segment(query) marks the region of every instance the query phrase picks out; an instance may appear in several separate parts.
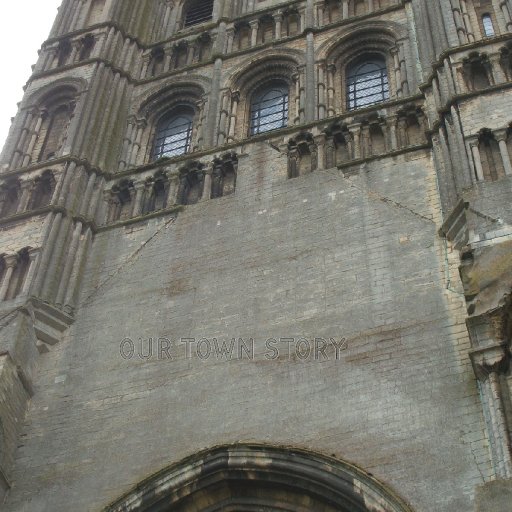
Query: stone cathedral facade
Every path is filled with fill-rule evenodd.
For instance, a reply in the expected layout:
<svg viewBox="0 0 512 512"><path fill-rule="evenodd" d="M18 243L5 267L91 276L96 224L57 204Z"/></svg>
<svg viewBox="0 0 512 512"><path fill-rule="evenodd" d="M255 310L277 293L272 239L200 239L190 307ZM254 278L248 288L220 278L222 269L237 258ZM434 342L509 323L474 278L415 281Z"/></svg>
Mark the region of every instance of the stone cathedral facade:
<svg viewBox="0 0 512 512"><path fill-rule="evenodd" d="M0 508L7 512L285 511L346 512L510 512L512 505L512 389L511 360L512 306L512 0L64 0L47 41L43 44L0 160Z"/></svg>

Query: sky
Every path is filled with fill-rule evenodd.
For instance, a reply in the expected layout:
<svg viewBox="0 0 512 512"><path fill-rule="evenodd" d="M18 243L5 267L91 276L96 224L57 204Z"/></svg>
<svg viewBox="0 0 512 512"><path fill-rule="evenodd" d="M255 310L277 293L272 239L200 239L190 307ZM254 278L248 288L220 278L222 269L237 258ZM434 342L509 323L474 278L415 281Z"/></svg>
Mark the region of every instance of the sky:
<svg viewBox="0 0 512 512"><path fill-rule="evenodd" d="M37 62L37 52L41 45L47 38L62 0L26 0L8 1L2 0L0 6L0 61L2 65L2 80L0 84L0 148L3 147L11 122L11 118L17 113L17 104L23 97L23 87L31 74L31 66Z"/></svg>

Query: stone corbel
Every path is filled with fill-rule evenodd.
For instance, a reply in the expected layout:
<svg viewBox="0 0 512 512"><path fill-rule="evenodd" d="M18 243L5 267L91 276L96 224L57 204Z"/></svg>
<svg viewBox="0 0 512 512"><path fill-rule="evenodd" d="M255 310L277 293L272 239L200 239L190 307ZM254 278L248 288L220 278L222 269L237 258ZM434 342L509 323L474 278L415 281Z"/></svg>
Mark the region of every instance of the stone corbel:
<svg viewBox="0 0 512 512"><path fill-rule="evenodd" d="M499 374L505 373L508 369L510 362L510 351L504 342L497 344L472 350L469 354L475 375L480 381L485 381L491 373L495 372Z"/></svg>

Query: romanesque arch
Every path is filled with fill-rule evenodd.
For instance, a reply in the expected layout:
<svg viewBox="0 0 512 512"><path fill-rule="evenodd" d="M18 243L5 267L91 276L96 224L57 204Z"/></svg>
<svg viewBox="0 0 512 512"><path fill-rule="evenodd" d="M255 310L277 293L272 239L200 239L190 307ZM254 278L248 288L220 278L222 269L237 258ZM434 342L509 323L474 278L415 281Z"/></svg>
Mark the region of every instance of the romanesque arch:
<svg viewBox="0 0 512 512"><path fill-rule="evenodd" d="M192 512L237 511L342 512L412 512L411 508L391 490L357 467L346 462L304 450L256 445L230 445L219 447L196 454L154 475L140 484L125 496L106 508L103 512L144 512L169 511Z"/></svg>

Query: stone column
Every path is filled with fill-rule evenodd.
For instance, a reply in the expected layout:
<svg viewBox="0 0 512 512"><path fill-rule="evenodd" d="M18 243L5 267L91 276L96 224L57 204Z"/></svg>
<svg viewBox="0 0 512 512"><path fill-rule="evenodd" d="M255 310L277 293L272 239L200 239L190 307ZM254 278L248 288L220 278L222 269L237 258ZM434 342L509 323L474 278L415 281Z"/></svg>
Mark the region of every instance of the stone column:
<svg viewBox="0 0 512 512"><path fill-rule="evenodd" d="M321 133L313 137L316 146L317 162L316 169L326 169L325 160L325 151L326 137L325 133Z"/></svg>
<svg viewBox="0 0 512 512"><path fill-rule="evenodd" d="M135 193L133 199L133 203L132 208L131 217L136 217L140 215L142 211L143 202L144 198L144 194L146 183L140 181L134 184Z"/></svg>
<svg viewBox="0 0 512 512"><path fill-rule="evenodd" d="M397 97L403 96L403 93L401 84L402 84L400 64L398 49L397 47L390 48L390 53L392 57L393 61L394 78L396 89L396 93Z"/></svg>
<svg viewBox="0 0 512 512"><path fill-rule="evenodd" d="M275 28L275 39L278 40L282 38L282 30L283 12L279 9L273 16Z"/></svg>
<svg viewBox="0 0 512 512"><path fill-rule="evenodd" d="M256 46L257 42L258 29L259 25L259 21L257 20L251 20L249 23L251 30L251 47L252 47Z"/></svg>
<svg viewBox="0 0 512 512"><path fill-rule="evenodd" d="M213 167L213 163L210 163L207 168L204 172L204 180L202 197L201 197L200 201L205 201L210 199L211 197L212 179Z"/></svg>
<svg viewBox="0 0 512 512"><path fill-rule="evenodd" d="M462 11L462 16L463 18L466 31L468 40L470 43L475 41L474 31L473 30L470 17L467 6L467 0L460 0L460 3Z"/></svg>
<svg viewBox="0 0 512 512"><path fill-rule="evenodd" d="M326 95L325 72L326 65L325 61L317 63L317 77L318 99L318 119L320 120L326 118Z"/></svg>
<svg viewBox="0 0 512 512"><path fill-rule="evenodd" d="M397 126L397 116L395 115L389 115L387 119L389 128L390 140L391 146L391 150L396 150L398 149Z"/></svg>
<svg viewBox="0 0 512 512"><path fill-rule="evenodd" d="M180 174L178 170L175 169L169 172L169 183L168 202L168 206L173 206L177 204L178 195L180 182Z"/></svg>
<svg viewBox="0 0 512 512"><path fill-rule="evenodd" d="M467 37L466 30L464 24L459 0L450 0L453 15L457 32L459 43L462 45L467 43Z"/></svg>
<svg viewBox="0 0 512 512"><path fill-rule="evenodd" d="M19 200L17 208L16 213L20 213L24 212L27 208L31 195L31 193L34 188L34 180L27 181L21 181L21 196Z"/></svg>
<svg viewBox="0 0 512 512"><path fill-rule="evenodd" d="M134 133L136 121L134 117L130 117L128 120L128 125L126 129L126 133L123 141L123 145L121 153L121 157L119 163L119 171L123 170L127 167L127 163L129 151L132 143L132 138Z"/></svg>
<svg viewBox="0 0 512 512"><path fill-rule="evenodd" d="M470 356L482 393L483 407L487 409L487 416L491 420L487 424L487 428L493 456L492 461L497 478L510 478L512 474L512 452L510 435L508 430L503 401L503 394L501 382L501 376L507 372L509 365L509 358L506 347L498 339L496 344L477 348L470 352Z"/></svg>
<svg viewBox="0 0 512 512"><path fill-rule="evenodd" d="M502 11L506 26L506 30L510 32L512 31L512 5L508 4L506 0L502 0L500 3L501 11Z"/></svg>
<svg viewBox="0 0 512 512"><path fill-rule="evenodd" d="M361 133L361 123L355 123L348 126L349 131L351 135L353 143L352 152L352 159L359 159L362 157L361 150L361 139L360 141Z"/></svg>
<svg viewBox="0 0 512 512"><path fill-rule="evenodd" d="M24 156L22 164L23 167L27 166L31 161L32 153L38 137L43 121L47 115L47 111L41 111L36 123L34 130L32 132L32 136L25 155Z"/></svg>
<svg viewBox="0 0 512 512"><path fill-rule="evenodd" d="M349 0L342 0L342 18L343 20L348 19L349 15Z"/></svg>
<svg viewBox="0 0 512 512"><path fill-rule="evenodd" d="M402 95L405 96L409 94L409 86L407 73L407 69L405 55L405 51L403 43L400 43L398 46L399 68L401 81L400 82L400 87L402 91Z"/></svg>
<svg viewBox="0 0 512 512"><path fill-rule="evenodd" d="M227 125L230 113L228 112L229 106L229 91L224 90L222 94L220 115L218 131L217 144L222 145L226 142L227 136L226 129L227 131Z"/></svg>
<svg viewBox="0 0 512 512"><path fill-rule="evenodd" d="M6 268L5 272L0 285L0 301L4 301L6 299L8 291L12 276L17 264L17 255L7 255L9 256L4 256L4 260Z"/></svg>
<svg viewBox="0 0 512 512"><path fill-rule="evenodd" d="M238 91L231 94L231 108L229 121L228 138L228 143L234 141L235 130L237 113L240 97L240 93Z"/></svg>
<svg viewBox="0 0 512 512"><path fill-rule="evenodd" d="M477 181L484 181L484 175L480 157L478 140L474 140L470 142L470 146L474 164Z"/></svg>
<svg viewBox="0 0 512 512"><path fill-rule="evenodd" d="M234 28L235 27L231 27L226 30L225 52L227 54L231 53L233 49L234 33L235 33Z"/></svg>
<svg viewBox="0 0 512 512"><path fill-rule="evenodd" d="M501 56L498 52L489 56L489 60L491 65L491 71L494 83L494 84L498 84L503 83L507 81L504 73L501 66Z"/></svg>
<svg viewBox="0 0 512 512"><path fill-rule="evenodd" d="M130 157L128 163L130 165L136 165L137 159L141 145L141 142L144 129L146 126L146 121L142 119L137 121L135 132L136 134L135 139L132 145Z"/></svg>
<svg viewBox="0 0 512 512"><path fill-rule="evenodd" d="M507 175L512 175L512 167L507 145L507 129L499 130L494 132L495 137L498 142L501 156L502 157L505 173Z"/></svg>
<svg viewBox="0 0 512 512"><path fill-rule="evenodd" d="M327 116L332 117L336 115L336 109L335 86L335 73L336 69L334 65L332 64L327 66Z"/></svg>

